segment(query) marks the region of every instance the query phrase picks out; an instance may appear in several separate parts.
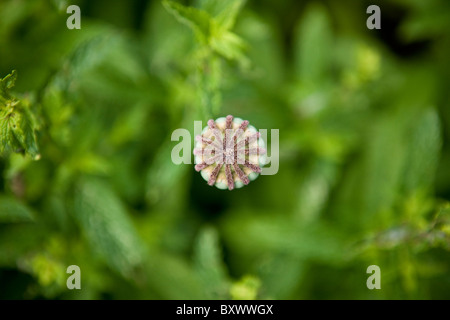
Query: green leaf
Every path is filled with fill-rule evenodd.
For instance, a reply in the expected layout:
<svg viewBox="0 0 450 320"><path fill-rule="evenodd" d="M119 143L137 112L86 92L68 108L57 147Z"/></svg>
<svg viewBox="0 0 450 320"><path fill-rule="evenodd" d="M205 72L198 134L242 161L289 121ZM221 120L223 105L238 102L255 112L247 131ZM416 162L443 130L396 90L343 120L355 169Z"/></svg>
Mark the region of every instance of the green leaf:
<svg viewBox="0 0 450 320"><path fill-rule="evenodd" d="M34 220L33 215L29 208L21 203L17 200L11 197L1 196L0 199L0 223L19 222L29 222Z"/></svg>
<svg viewBox="0 0 450 320"><path fill-rule="evenodd" d="M0 111L0 153L12 151L17 152L25 151L29 155L37 161L40 157L39 152L33 127L34 127L31 115L27 110L16 107L11 108L6 108Z"/></svg>
<svg viewBox="0 0 450 320"><path fill-rule="evenodd" d="M200 280L197 274L189 263L178 255L170 254L166 252L150 251L148 255L151 260L146 265L145 271L148 281L148 286L152 288L152 291L156 292L160 299L178 300L183 299L195 300L200 299L206 299L205 295L200 284Z"/></svg>
<svg viewBox="0 0 450 320"><path fill-rule="evenodd" d="M234 26L236 19L237 16L243 6L245 2L245 0L236 0L232 1L221 1L219 2L225 4L224 6L218 15L214 17L214 18L219 25L221 29L226 30L230 30Z"/></svg>
<svg viewBox="0 0 450 320"><path fill-rule="evenodd" d="M245 43L240 37L235 34L231 32L225 31L215 33L215 36L211 38L211 47L218 53L228 59L233 60L237 60L246 63L245 58L243 51L245 47Z"/></svg>
<svg viewBox="0 0 450 320"><path fill-rule="evenodd" d="M17 142L12 131L7 110L5 109L0 111L0 153L3 153L18 149L19 147L18 140Z"/></svg>
<svg viewBox="0 0 450 320"><path fill-rule="evenodd" d="M291 256L287 254L274 254L269 257L264 256L261 260L261 266L259 269L259 275L263 287L261 291L267 292L268 296L261 297L261 299L289 299L290 296L298 287L306 273L306 263L300 258L295 256Z"/></svg>
<svg viewBox="0 0 450 320"><path fill-rule="evenodd" d="M10 118L11 124L11 128L15 138L16 138L22 148L34 159L39 158L39 151L37 146L36 139L33 128L33 122L31 118L31 114L25 110L22 112L18 112Z"/></svg>
<svg viewBox="0 0 450 320"><path fill-rule="evenodd" d="M95 252L107 262L111 268L117 271L127 277L131 276L135 268L143 262L142 249L143 247L131 220L117 195L111 190L110 186L94 178L87 178L79 184L75 195L74 208L75 218L79 223L89 243Z"/></svg>
<svg viewBox="0 0 450 320"><path fill-rule="evenodd" d="M412 191L418 188L429 188L433 183L440 153L441 143L441 131L439 117L436 111L430 108L424 110L417 114L416 118L407 134L408 146L407 162L405 163L404 182L406 191Z"/></svg>
<svg viewBox="0 0 450 320"><path fill-rule="evenodd" d="M245 2L245 0L229 0L225 1L221 0L201 0L197 1L198 8L199 7L209 13L224 30L230 30L234 25L237 15L241 9Z"/></svg>
<svg viewBox="0 0 450 320"><path fill-rule="evenodd" d="M192 29L199 40L201 42L206 44L210 36L211 17L206 11L191 7L188 7L172 1L163 1L163 4L167 11L173 15L177 20L186 25Z"/></svg>
<svg viewBox="0 0 450 320"><path fill-rule="evenodd" d="M48 236L48 229L42 228L42 225L34 223L17 223L13 224L9 224L0 231L0 266L4 267L5 266L12 268L16 268L18 262L30 252L38 250L41 248L43 242Z"/></svg>
<svg viewBox="0 0 450 320"><path fill-rule="evenodd" d="M321 213L329 197L331 186L334 181L334 176L336 169L334 165L327 161L321 161L316 163L310 168L307 169L302 179L296 198L297 198L297 215L306 221L313 221L317 219Z"/></svg>
<svg viewBox="0 0 450 320"><path fill-rule="evenodd" d="M195 6L200 8L204 10L209 13L212 17L214 17L221 13L232 1L212 0L198 0L194 2Z"/></svg>
<svg viewBox="0 0 450 320"><path fill-rule="evenodd" d="M175 165L170 161L171 153L174 144L170 141L170 143L166 143L161 146L156 153L156 156L147 173L146 188L147 192L146 196L149 204L161 206L167 211L174 212L181 212L181 208L186 204L182 200L186 195L187 186L186 183L186 175L189 169L192 169L187 165Z"/></svg>
<svg viewBox="0 0 450 320"><path fill-rule="evenodd" d="M220 58L216 55L212 55L209 59L205 60L204 67L198 69L199 95L204 112L206 117L218 116L222 102L222 96L220 88L221 84L221 80L223 76L222 71L222 62ZM206 69L209 72L205 72Z"/></svg>
<svg viewBox="0 0 450 320"><path fill-rule="evenodd" d="M218 234L215 229L208 227L202 230L197 239L194 250L194 260L197 271L204 286L207 290L208 299L212 299L216 298L221 299L226 299L229 285L227 280L226 269L222 259L222 253L219 244Z"/></svg>
<svg viewBox="0 0 450 320"><path fill-rule="evenodd" d="M232 60L237 60L245 67L248 63L243 54L245 44L243 40L235 34L228 30L234 25L235 19L243 3L241 0L229 2L226 6L221 6L220 13L214 19L210 14L204 10L191 7L187 7L172 1L163 1L164 7L182 23L190 27L196 35L200 43L208 46L216 52L226 58ZM212 10L213 13L218 10Z"/></svg>
<svg viewBox="0 0 450 320"><path fill-rule="evenodd" d="M254 300L257 298L259 289L261 285L261 281L257 277L250 275L246 275L241 279L233 284L230 290L230 295L233 300Z"/></svg>
<svg viewBox="0 0 450 320"><path fill-rule="evenodd" d="M271 25L264 19L256 15L249 14L242 18L235 31L246 40L246 57L251 63L252 69L256 70L264 80L260 82L260 85L267 86L267 88L273 88L280 85L285 78L285 67L284 54L282 40L275 29L275 25Z"/></svg>
<svg viewBox="0 0 450 320"><path fill-rule="evenodd" d="M12 151L17 152L24 152L36 160L40 158L35 135L35 122L29 109L28 100L20 101L16 99L9 94L9 91L14 85L17 78L15 70L0 81L0 153L8 152Z"/></svg>
<svg viewBox="0 0 450 320"><path fill-rule="evenodd" d="M326 76L330 66L333 49L332 40L332 33L328 14L325 7L315 4L308 7L304 15L300 20L296 30L295 45L296 52L295 71L301 80L313 81L317 81Z"/></svg>
<svg viewBox="0 0 450 320"><path fill-rule="evenodd" d="M339 231L326 224L299 224L294 220L268 214L258 213L258 219L254 219L251 215L242 211L236 212L228 216L223 225L223 229L224 239L229 247L238 252L246 253L249 255L243 258L251 260L263 253L289 254L290 256L299 258L338 264L345 260L349 254L348 247L349 243Z"/></svg>
<svg viewBox="0 0 450 320"><path fill-rule="evenodd" d="M15 84L15 82L17 78L17 74L16 70L13 70L13 71L2 79L0 81L0 96L7 98L9 98L9 89L11 89Z"/></svg>
<svg viewBox="0 0 450 320"><path fill-rule="evenodd" d="M384 115L378 119L373 119L374 123L370 130L369 140L364 144L365 152L360 168L358 168L357 178L359 181L354 192L358 194L362 207L355 210L365 213L353 220L363 219L365 227L373 227L374 223L378 223L382 226L389 224L392 217L389 212L395 202L401 181L402 169L406 159L405 145L402 140L404 127L403 115L399 112L393 112ZM357 208L357 203L354 203L352 207Z"/></svg>

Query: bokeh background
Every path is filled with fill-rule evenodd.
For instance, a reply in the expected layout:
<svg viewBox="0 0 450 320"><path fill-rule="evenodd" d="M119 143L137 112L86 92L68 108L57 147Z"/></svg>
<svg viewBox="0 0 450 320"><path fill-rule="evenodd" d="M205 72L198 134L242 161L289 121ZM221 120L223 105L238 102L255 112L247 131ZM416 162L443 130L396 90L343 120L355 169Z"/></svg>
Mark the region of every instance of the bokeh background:
<svg viewBox="0 0 450 320"><path fill-rule="evenodd" d="M12 148L4 135L0 165L0 299L450 299L450 60L450 2L446 0L406 0L374 1L381 7L381 30L366 29L368 1L338 1L200 0L179 2L107 0L85 1L53 1L1 0L0 5L0 79L17 70L17 80L9 95L20 102L16 111L26 113L29 137L23 148ZM186 128L193 134L193 121L231 115L249 120L257 129L280 129L279 173L260 177L243 188L229 192L209 187L192 165L173 165L170 156L176 142L170 140L173 129ZM68 30L66 7L72 3L81 7L81 30ZM368 290L366 267L377 264L381 271L381 290ZM81 267L81 290L67 290L68 265ZM7 108L4 96L0 109Z"/></svg>

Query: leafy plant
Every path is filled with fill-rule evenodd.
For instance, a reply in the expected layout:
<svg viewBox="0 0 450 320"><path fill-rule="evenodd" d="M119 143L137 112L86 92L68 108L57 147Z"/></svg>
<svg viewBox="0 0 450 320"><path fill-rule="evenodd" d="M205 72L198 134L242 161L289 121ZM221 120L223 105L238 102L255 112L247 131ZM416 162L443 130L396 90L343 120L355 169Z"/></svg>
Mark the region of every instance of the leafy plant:
<svg viewBox="0 0 450 320"><path fill-rule="evenodd" d="M450 43L448 1L393 1L381 4L382 30L367 30L365 2L200 0L182 1L77 1L82 13L81 30L67 30L65 1L26 1L8 0L0 2L0 249L0 298L41 299L449 299L450 231L449 207L450 193L450 108L448 96ZM191 164L173 164L170 157L175 142L170 140L173 130L184 127L193 135L193 123L231 114L247 120L258 129L280 129L280 168L276 175L262 176L244 188L230 192L209 187ZM368 265L380 266L382 290L369 290L366 286ZM66 268L77 264L81 270L81 290L68 290Z"/></svg>
<svg viewBox="0 0 450 320"><path fill-rule="evenodd" d="M0 152L3 153L12 151L25 153L38 160L40 157L36 141L35 131L37 126L30 109L29 101L22 101L11 95L10 91L14 86L18 74L13 69L12 73L0 80L0 126L1 130L0 141Z"/></svg>

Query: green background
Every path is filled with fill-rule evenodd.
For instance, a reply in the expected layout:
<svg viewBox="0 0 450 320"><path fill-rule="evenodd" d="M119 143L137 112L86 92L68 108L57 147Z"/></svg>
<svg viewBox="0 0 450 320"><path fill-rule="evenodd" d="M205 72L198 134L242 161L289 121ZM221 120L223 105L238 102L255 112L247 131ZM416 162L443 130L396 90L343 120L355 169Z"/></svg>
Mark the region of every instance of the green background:
<svg viewBox="0 0 450 320"><path fill-rule="evenodd" d="M0 2L0 79L17 70L17 82L4 79L0 107L1 146L0 173L0 299L450 299L450 62L450 2L446 0L408 0L375 1L381 7L381 30L366 29L368 1L239 1L199 0L182 3L151 1L44 1L6 0ZM260 177L243 188L230 191L209 187L192 165L173 165L169 154L176 143L170 140L173 130L186 127L193 135L193 121L213 119L230 114L247 120L258 129L280 129L279 173ZM81 9L81 30L67 30L67 5L78 4ZM381 267L381 290L369 290L366 285L369 265ZM68 265L81 267L81 290L67 290ZM11 101L19 102L10 116ZM19 127L10 125L15 118Z"/></svg>

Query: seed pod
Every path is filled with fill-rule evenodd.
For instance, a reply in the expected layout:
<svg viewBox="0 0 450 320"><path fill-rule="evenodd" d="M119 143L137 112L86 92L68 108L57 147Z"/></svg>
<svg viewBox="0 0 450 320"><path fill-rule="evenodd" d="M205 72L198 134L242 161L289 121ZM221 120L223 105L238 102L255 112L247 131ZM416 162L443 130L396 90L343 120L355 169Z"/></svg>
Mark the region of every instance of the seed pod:
<svg viewBox="0 0 450 320"><path fill-rule="evenodd" d="M194 149L195 161L195 170L200 172L203 178L207 181L210 186L214 185L220 189L227 189L232 190L243 186L256 179L261 171L261 167L265 165L266 161L266 153L265 144L258 131L245 120L228 115L226 118L222 117L215 120L209 120L208 125L203 129L202 134L196 137L196 145Z"/></svg>

